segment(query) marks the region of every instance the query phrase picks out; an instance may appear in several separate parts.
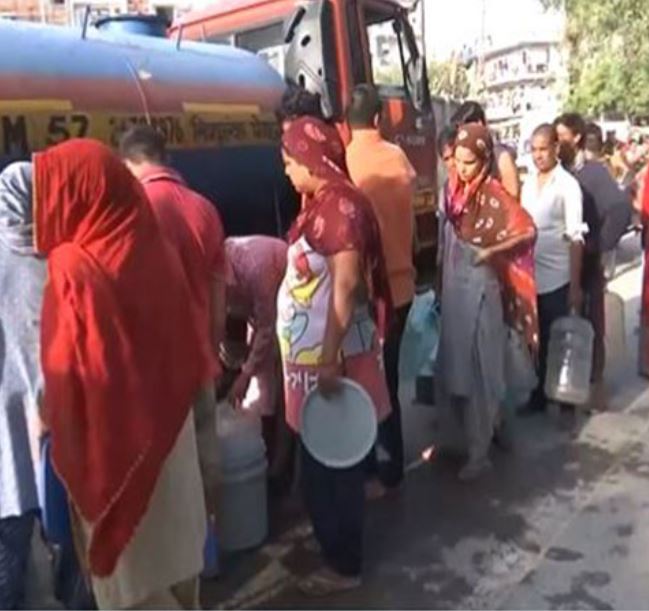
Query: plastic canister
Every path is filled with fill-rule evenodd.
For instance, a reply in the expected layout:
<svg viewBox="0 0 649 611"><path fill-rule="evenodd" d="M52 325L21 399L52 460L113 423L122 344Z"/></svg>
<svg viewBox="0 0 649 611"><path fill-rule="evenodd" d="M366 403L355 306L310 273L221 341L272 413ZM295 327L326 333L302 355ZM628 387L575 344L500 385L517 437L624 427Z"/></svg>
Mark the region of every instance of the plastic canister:
<svg viewBox="0 0 649 611"><path fill-rule="evenodd" d="M219 547L227 551L236 551L248 549L260 545L265 539L268 533L267 488L266 472L267 468L266 451L261 432L261 421L256 414L239 410L235 411L228 403L224 402L219 405L217 428L220 458Z"/></svg>
<svg viewBox="0 0 649 611"><path fill-rule="evenodd" d="M250 549L263 543L268 533L267 484L267 462L265 458L243 470L222 473L221 482L221 496L219 509L220 515L220 535L219 542L222 549L230 552Z"/></svg>
<svg viewBox="0 0 649 611"><path fill-rule="evenodd" d="M261 423L258 415L249 411L235 410L226 402L222 402L218 408L218 415L217 432L220 464L223 473L237 471L258 463L266 457L266 450L261 430Z"/></svg>
<svg viewBox="0 0 649 611"><path fill-rule="evenodd" d="M552 326L548 352L547 371L545 383L545 390L547 397L557 402L575 405L582 405L588 401L590 393L594 332L590 322L578 316L569 316L558 319Z"/></svg>

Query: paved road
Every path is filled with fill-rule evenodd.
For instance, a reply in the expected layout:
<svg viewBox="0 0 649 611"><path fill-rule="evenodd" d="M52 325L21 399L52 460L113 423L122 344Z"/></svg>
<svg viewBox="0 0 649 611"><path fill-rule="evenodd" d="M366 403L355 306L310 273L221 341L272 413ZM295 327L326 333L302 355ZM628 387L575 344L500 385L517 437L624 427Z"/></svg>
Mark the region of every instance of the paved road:
<svg viewBox="0 0 649 611"><path fill-rule="evenodd" d="M627 272L612 282L610 289L624 304L626 323L623 327L611 317L609 382L611 389L611 410L582 422L576 430L565 417L542 415L516 421L516 447L513 455L494 454L495 471L472 486L459 483L456 476L459 464L447 460L423 465L416 458L435 438L435 408L412 404L411 389L405 389L406 435L410 465L406 484L399 494L369 507L366 532L366 563L363 587L355 592L316 601L303 598L295 589L295 581L318 567L318 557L304 546L304 518L295 498L274 509L272 520L274 538L260 550L224 560L224 576L218 581L203 584L203 597L206 608L414 608L553 608L647 608L649 598L649 390L647 384L635 376L636 331L641 271L633 265L638 246L632 241L622 248L620 260ZM33 608L49 607L45 561L39 550L31 593Z"/></svg>
<svg viewBox="0 0 649 611"><path fill-rule="evenodd" d="M416 462L420 451L435 439L435 409L414 404L408 409L406 426L411 465L406 484L399 495L373 504L368 513L364 586L358 591L315 601L303 598L295 588L295 581L318 567L318 559L304 544L303 522L296 508L286 508L275 521L275 528L289 527L259 552L229 560L226 579L204 586L205 604L212 608L516 608L520 609L647 608L649 596L649 388L635 374L637 313L639 304L640 268L633 266L636 246L633 241L622 248L620 260L626 272L610 284L611 291L625 307L625 327L611 316L609 382L612 396L610 410L579 423L576 429L569 417L542 415L516 421L516 447L513 455L494 454L495 471L479 483L466 486L455 478L459 464L444 460L432 465Z"/></svg>

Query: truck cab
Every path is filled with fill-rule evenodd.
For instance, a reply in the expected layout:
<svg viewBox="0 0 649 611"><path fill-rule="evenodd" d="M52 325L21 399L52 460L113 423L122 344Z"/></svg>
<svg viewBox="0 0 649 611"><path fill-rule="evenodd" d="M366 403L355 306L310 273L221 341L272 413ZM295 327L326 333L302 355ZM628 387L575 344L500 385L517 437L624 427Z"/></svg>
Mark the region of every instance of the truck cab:
<svg viewBox="0 0 649 611"><path fill-rule="evenodd" d="M376 86L384 102L382 129L384 136L401 146L409 157L417 173L417 193L415 205L421 262L428 261L428 265L418 265L421 272L434 260L429 251L436 247L436 181L435 120L429 93L425 60L410 22L407 8L395 0L218 0L213 6L185 14L172 25L169 35L178 39L227 44L243 48L262 56L286 79L301 85L311 92L320 94L325 115L340 125L342 134L347 134L344 112L356 84L370 83Z"/></svg>

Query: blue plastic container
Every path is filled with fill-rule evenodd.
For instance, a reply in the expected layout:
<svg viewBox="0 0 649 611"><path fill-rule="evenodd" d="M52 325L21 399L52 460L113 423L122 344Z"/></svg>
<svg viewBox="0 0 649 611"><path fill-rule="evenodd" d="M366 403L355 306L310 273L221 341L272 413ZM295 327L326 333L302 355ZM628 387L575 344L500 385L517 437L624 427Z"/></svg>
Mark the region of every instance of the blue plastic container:
<svg viewBox="0 0 649 611"><path fill-rule="evenodd" d="M202 573L202 577L208 579L213 579L219 576L220 572L218 548L218 544L214 526L211 520L208 523L207 536L204 548L204 568Z"/></svg>

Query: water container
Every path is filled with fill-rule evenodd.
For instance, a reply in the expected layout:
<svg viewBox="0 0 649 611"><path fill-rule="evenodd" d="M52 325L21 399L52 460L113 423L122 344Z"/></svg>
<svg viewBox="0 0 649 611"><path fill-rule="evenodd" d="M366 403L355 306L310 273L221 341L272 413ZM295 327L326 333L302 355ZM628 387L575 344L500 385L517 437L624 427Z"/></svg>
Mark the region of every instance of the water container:
<svg viewBox="0 0 649 611"><path fill-rule="evenodd" d="M260 417L256 414L245 410L235 410L226 400L218 405L218 421L217 428L219 459L223 473L249 468L253 464L257 464L266 458L266 449L262 434Z"/></svg>
<svg viewBox="0 0 649 611"><path fill-rule="evenodd" d="M213 518L209 518L208 521L206 541L205 541L203 554L204 558L204 565L201 577L205 579L214 579L220 575L220 570L218 548L218 544L215 526Z"/></svg>
<svg viewBox="0 0 649 611"><path fill-rule="evenodd" d="M231 552L251 549L262 544L268 535L267 488L267 460L263 460L245 469L222 474L221 482L220 513L220 533L219 542L222 549Z"/></svg>
<svg viewBox="0 0 649 611"><path fill-rule="evenodd" d="M261 544L267 536L268 529L266 477L267 467L266 450L262 435L260 418L255 413L236 411L226 402L221 402L218 409L218 437L220 460L220 485L221 489L219 507L219 545L221 549L232 552L252 548Z"/></svg>
<svg viewBox="0 0 649 611"><path fill-rule="evenodd" d="M590 393L594 332L590 322L578 316L569 316L557 320L552 327L548 353L547 372L545 383L545 391L548 398L557 402L575 405L582 405L588 401Z"/></svg>

